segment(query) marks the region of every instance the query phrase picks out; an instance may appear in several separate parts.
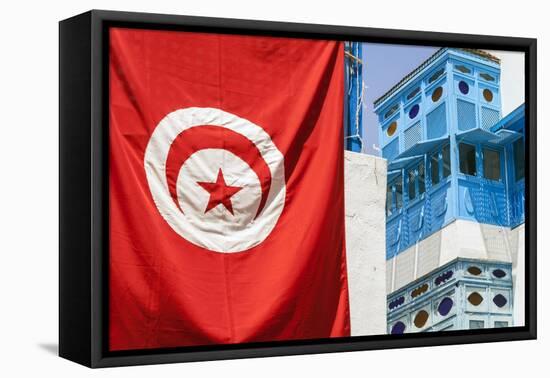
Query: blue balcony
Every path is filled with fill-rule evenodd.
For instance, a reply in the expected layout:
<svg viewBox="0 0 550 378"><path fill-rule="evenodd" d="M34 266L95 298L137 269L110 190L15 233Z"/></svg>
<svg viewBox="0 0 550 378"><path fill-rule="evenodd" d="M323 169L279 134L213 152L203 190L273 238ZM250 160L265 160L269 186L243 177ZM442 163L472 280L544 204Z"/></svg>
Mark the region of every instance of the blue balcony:
<svg viewBox="0 0 550 378"><path fill-rule="evenodd" d="M388 323L388 333L392 334L484 328L499 328L513 326L513 296L512 267L510 263L491 262L472 259L456 259L404 287L388 296L387 301Z"/></svg>
<svg viewBox="0 0 550 378"><path fill-rule="evenodd" d="M383 157L388 160L387 223L387 260L437 231L456 219L465 219L505 227L514 227L524 222L524 105L501 119L500 70L498 59L481 51L443 48L374 103L380 124L379 133Z"/></svg>

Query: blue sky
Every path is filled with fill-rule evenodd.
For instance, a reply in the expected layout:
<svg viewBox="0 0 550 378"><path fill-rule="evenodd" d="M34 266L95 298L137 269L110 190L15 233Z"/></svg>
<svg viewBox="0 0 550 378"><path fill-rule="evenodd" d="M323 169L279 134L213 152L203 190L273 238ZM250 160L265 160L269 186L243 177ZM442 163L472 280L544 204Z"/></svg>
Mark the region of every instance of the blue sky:
<svg viewBox="0 0 550 378"><path fill-rule="evenodd" d="M435 47L380 44L365 43L363 46L363 55L365 66L364 75L364 79L366 87L365 94L365 104L366 110L363 115L365 128L363 131L364 151L370 154L379 155L381 154L373 148L373 144L378 146L378 121L373 109L373 102L387 91L402 78L413 70L434 53L439 48Z"/></svg>

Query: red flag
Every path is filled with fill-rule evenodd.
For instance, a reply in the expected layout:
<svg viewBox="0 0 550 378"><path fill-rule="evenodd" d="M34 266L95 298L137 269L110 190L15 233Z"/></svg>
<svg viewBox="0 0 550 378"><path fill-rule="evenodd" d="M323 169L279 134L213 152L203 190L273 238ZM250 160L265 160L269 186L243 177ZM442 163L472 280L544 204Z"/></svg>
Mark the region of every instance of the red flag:
<svg viewBox="0 0 550 378"><path fill-rule="evenodd" d="M350 326L344 240L343 156L343 47L342 42L317 40L141 30L115 28L110 30L110 196L109 349L119 350L350 336Z"/></svg>

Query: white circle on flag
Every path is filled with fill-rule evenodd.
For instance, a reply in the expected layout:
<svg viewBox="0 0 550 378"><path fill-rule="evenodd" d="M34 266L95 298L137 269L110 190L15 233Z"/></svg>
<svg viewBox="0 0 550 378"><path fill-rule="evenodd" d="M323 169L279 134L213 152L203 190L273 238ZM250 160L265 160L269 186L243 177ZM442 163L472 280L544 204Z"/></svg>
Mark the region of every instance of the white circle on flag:
<svg viewBox="0 0 550 378"><path fill-rule="evenodd" d="M196 228L202 228L209 234L213 233L220 234L227 233L229 237L235 232L245 228L247 224L253 221L260 204L261 194L260 182L256 174L247 163L229 151L222 149L206 149L195 152L182 166L177 180L178 200L180 207L187 218ZM212 182L216 181L219 169L222 165L224 180L230 185L242 188L230 198L234 210L232 215L222 204L205 213L205 208L211 196L196 182Z"/></svg>
<svg viewBox="0 0 550 378"><path fill-rule="evenodd" d="M193 108L175 110L162 119L153 132L145 151L144 166L148 183L153 199L160 214L176 233L195 245L215 252L230 253L246 251L262 243L273 230L284 207L286 194L284 167L284 158L264 129L252 122L216 108ZM226 128L243 136L256 146L271 175L271 183L264 206L259 214L257 213L262 197L261 179L244 159L227 150L218 148L208 148L195 151L182 164L176 180L177 204L173 199L169 190L166 172L167 159L172 143L185 130L204 126L216 126ZM222 203L206 211L209 202L210 195L199 183L214 183L220 172L223 172L223 179L226 185L240 189L230 197L232 213Z"/></svg>

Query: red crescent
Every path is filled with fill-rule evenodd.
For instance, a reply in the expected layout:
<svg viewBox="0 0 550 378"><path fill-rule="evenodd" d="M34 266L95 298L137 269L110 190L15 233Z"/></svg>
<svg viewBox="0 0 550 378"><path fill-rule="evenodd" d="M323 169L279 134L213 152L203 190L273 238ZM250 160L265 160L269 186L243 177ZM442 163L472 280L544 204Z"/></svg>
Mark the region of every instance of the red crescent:
<svg viewBox="0 0 550 378"><path fill-rule="evenodd" d="M245 161L256 174L260 182L262 194L260 203L255 217L256 219L265 206L270 188L272 179L270 169L255 144L247 138L236 132L220 126L204 125L184 130L174 139L167 157L166 164L166 173L169 191L173 200L181 211L177 198L177 178L181 167L192 154L200 150L207 149L223 149L232 153Z"/></svg>

